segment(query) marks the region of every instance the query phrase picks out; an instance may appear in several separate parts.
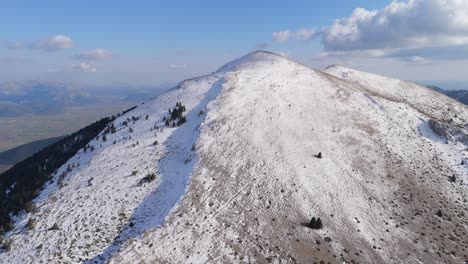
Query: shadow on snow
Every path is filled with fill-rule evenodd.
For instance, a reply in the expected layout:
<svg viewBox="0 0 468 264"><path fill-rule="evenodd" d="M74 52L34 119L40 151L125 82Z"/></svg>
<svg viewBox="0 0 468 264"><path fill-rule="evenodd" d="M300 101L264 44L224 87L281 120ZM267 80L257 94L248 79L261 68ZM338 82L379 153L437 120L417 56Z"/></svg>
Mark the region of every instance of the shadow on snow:
<svg viewBox="0 0 468 264"><path fill-rule="evenodd" d="M120 232L114 239L112 243L100 254L84 262L85 263L103 263L120 250L124 242L132 238L140 238L144 231L160 226L170 211L182 197L184 194L193 170L197 162L192 148L199 136L200 132L198 128L204 119L206 114L198 116L198 113L220 94L225 78L221 78L212 85L205 95L202 101L187 114L187 122L176 128L167 140L165 146L167 150L166 155L159 162L159 174L161 177L161 182L153 192L148 195L134 211L128 222L122 228Z"/></svg>

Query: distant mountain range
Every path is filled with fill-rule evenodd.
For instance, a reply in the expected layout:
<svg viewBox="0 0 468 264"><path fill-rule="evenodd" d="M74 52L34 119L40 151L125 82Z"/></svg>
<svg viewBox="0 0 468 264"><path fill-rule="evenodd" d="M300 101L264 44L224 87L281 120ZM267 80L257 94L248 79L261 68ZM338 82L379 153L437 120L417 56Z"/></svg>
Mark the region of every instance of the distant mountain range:
<svg viewBox="0 0 468 264"><path fill-rule="evenodd" d="M433 86L429 85L427 87L441 93L446 95L459 101L467 105L468 105L468 90L446 90L436 86Z"/></svg>
<svg viewBox="0 0 468 264"><path fill-rule="evenodd" d="M8 83L0 84L0 116L17 116L27 114L43 115L60 113L64 110L66 106L87 104L96 102L97 100L92 98L90 94L77 90L75 90L63 84L47 82L10 82Z"/></svg>

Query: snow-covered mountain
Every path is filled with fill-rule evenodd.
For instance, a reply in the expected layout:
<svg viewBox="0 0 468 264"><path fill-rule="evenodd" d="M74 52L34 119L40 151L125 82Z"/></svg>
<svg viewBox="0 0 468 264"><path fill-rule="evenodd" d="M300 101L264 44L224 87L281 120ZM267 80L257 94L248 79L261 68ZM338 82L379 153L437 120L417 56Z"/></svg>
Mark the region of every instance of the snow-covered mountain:
<svg viewBox="0 0 468 264"><path fill-rule="evenodd" d="M465 104L466 105L468 105L468 90L446 90L436 86L426 86L429 88L446 95L459 101Z"/></svg>
<svg viewBox="0 0 468 264"><path fill-rule="evenodd" d="M224 66L215 73L181 82L176 88L113 120L116 132L91 141L92 152L81 150L54 174L54 178L34 201L38 209L33 213L23 213L15 218L15 228L4 237L12 241L11 250L0 253L1 263L315 263L352 263L464 263L468 258L468 107L450 98L422 86L334 65L323 71L314 70L275 54L260 51L251 53ZM178 101L184 106L186 122L178 126L164 125ZM312 217L321 217L323 229L315 230L306 226ZM26 226L30 218L36 219L31 231Z"/></svg>

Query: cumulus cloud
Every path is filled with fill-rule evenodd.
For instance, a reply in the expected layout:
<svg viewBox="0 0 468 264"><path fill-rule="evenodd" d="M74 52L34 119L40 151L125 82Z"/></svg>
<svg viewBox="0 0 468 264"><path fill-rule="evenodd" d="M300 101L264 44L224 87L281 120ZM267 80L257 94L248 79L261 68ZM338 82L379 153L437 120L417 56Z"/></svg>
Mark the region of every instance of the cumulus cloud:
<svg viewBox="0 0 468 264"><path fill-rule="evenodd" d="M272 37L273 41L278 42L284 42L289 40L292 38L303 41L308 40L315 38L318 34L318 32L314 29L309 29L303 28L296 31L285 30L272 33Z"/></svg>
<svg viewBox="0 0 468 264"><path fill-rule="evenodd" d="M370 11L363 8L358 8L348 17L336 20L331 26L322 29L322 42L326 51L343 51L418 48L451 46L468 44L468 1L464 0L410 0L406 2L394 1L381 10Z"/></svg>
<svg viewBox="0 0 468 264"><path fill-rule="evenodd" d="M86 72L94 73L98 71L97 70L95 66L91 63L87 62L82 62L73 66L73 69L81 71Z"/></svg>
<svg viewBox="0 0 468 264"><path fill-rule="evenodd" d="M74 45L73 41L70 37L63 35L54 35L56 36L47 37L40 40L30 45L31 48L39 49L52 52L70 48Z"/></svg>
<svg viewBox="0 0 468 264"><path fill-rule="evenodd" d="M89 61L100 60L109 59L113 57L113 54L109 51L102 49L94 49L96 50L86 51L75 54L74 58L77 59Z"/></svg>

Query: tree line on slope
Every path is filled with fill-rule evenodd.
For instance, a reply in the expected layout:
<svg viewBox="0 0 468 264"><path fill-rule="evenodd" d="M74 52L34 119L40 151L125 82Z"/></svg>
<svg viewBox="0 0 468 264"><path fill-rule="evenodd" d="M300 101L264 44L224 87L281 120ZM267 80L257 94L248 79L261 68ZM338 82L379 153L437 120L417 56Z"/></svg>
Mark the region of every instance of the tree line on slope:
<svg viewBox="0 0 468 264"><path fill-rule="evenodd" d="M100 132L107 128L112 129L108 125L114 121L116 116L104 118L68 136L38 152L14 166L7 171L0 175L0 235L14 228L10 215L14 215L19 213L24 210L27 212L34 210L32 200L37 197L44 186L46 182L50 181L55 172L81 149L86 147L89 142L94 138L98 136ZM122 112L122 115L136 108L134 107Z"/></svg>

